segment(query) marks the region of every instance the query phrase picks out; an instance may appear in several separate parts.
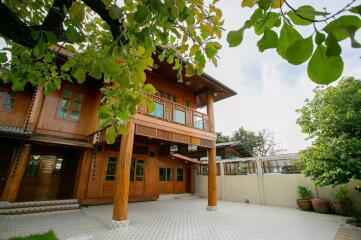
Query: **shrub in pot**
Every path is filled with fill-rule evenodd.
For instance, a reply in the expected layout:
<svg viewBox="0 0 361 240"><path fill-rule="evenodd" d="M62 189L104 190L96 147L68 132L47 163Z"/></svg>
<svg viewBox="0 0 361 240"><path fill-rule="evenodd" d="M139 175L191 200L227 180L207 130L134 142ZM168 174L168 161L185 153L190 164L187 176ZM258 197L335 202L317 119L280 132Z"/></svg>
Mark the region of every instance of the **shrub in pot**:
<svg viewBox="0 0 361 240"><path fill-rule="evenodd" d="M299 185L297 190L299 197L300 198L296 200L296 202L299 208L300 209L304 211L311 211L312 209L311 198L312 200L313 195L311 191L305 187Z"/></svg>
<svg viewBox="0 0 361 240"><path fill-rule="evenodd" d="M352 212L352 202L349 198L348 196L348 192L347 188L343 186L338 189L334 195L336 199L336 201L331 203L334 210L337 215L348 216L350 216Z"/></svg>

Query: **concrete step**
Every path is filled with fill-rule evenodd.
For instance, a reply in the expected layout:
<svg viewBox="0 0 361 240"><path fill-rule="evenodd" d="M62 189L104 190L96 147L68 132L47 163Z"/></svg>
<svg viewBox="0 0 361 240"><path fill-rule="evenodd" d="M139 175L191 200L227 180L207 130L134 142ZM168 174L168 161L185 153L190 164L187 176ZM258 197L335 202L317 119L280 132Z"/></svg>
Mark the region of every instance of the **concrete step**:
<svg viewBox="0 0 361 240"><path fill-rule="evenodd" d="M64 205L79 204L79 199L65 199L61 200L56 200L40 201L36 201L16 202L0 202L0 210L5 209L25 208L34 207L49 206Z"/></svg>
<svg viewBox="0 0 361 240"><path fill-rule="evenodd" d="M0 215L16 215L33 213L48 212L58 211L67 210L73 210L81 208L79 203L74 203L76 204L62 204L56 205L42 206L22 207L16 208L0 209Z"/></svg>
<svg viewBox="0 0 361 240"><path fill-rule="evenodd" d="M162 194L160 195L158 200L167 200L174 199L189 198L193 197L193 195L189 193L185 193L181 194Z"/></svg>

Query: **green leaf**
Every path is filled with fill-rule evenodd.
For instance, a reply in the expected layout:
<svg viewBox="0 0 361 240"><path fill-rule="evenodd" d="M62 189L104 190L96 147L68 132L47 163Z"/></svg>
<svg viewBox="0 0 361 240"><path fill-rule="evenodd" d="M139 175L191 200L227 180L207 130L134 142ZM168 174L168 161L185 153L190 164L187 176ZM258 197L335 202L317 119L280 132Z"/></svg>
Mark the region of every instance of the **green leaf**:
<svg viewBox="0 0 361 240"><path fill-rule="evenodd" d="M233 31L230 31L227 35L227 42L229 43L229 47L235 47L241 44L241 43L243 39L244 30L242 27L241 29Z"/></svg>
<svg viewBox="0 0 361 240"><path fill-rule="evenodd" d="M284 22L280 35L277 48L277 51L279 55L287 60L286 53L287 49L294 43L299 40L303 39L301 35L292 27L285 22Z"/></svg>
<svg viewBox="0 0 361 240"><path fill-rule="evenodd" d="M105 138L107 144L112 144L114 143L117 136L116 131L114 127L115 126L109 126L111 127L107 128Z"/></svg>
<svg viewBox="0 0 361 240"><path fill-rule="evenodd" d="M271 29L275 27L279 27L281 25L280 14L278 13L271 12L268 14L266 14L261 17L261 18L254 22L253 27L254 25L254 30L257 35L263 34L266 28Z"/></svg>
<svg viewBox="0 0 361 240"><path fill-rule="evenodd" d="M255 5L255 1L253 0L243 0L241 4L241 5L243 8L247 7L251 8Z"/></svg>
<svg viewBox="0 0 361 240"><path fill-rule="evenodd" d="M345 39L350 36L350 30L351 28L353 32L356 32L361 26L361 21L359 17L351 15L346 15L334 20L328 24L327 25L324 29L324 31L328 33L333 35L337 40L337 41L341 41Z"/></svg>
<svg viewBox="0 0 361 240"><path fill-rule="evenodd" d="M287 48L286 53L286 58L290 64L298 65L301 64L305 62L311 57L313 50L313 45L312 36L308 37L309 38L299 40L295 42L290 46Z"/></svg>
<svg viewBox="0 0 361 240"><path fill-rule="evenodd" d="M296 12L292 11L289 12L288 15L291 20L294 24L304 26L312 24L312 21L306 20L307 19L314 20L315 19L315 15L311 13L315 12L315 10L312 6L308 5L303 5L305 6L302 6L297 9L296 8ZM301 18L303 17L306 18L306 19ZM301 15L302 17L300 17Z"/></svg>
<svg viewBox="0 0 361 240"><path fill-rule="evenodd" d="M6 53L2 52L0 54L0 63L4 63L7 62L8 59Z"/></svg>
<svg viewBox="0 0 361 240"><path fill-rule="evenodd" d="M212 58L217 54L218 50L213 42L207 42L206 46L205 47L205 52L208 58Z"/></svg>
<svg viewBox="0 0 361 240"><path fill-rule="evenodd" d="M361 15L361 5L359 5L350 9L350 12L355 13Z"/></svg>
<svg viewBox="0 0 361 240"><path fill-rule="evenodd" d="M326 39L325 43L327 47L326 54L328 57L335 56L340 56L342 50L340 46L335 37L331 34L330 33Z"/></svg>
<svg viewBox="0 0 361 240"><path fill-rule="evenodd" d="M73 75L73 76L80 84L84 82L86 78L86 73L84 69L85 68L80 67L78 68L74 71L72 75Z"/></svg>
<svg viewBox="0 0 361 240"><path fill-rule="evenodd" d="M257 45L259 49L260 52L262 52L267 49L276 48L278 44L278 38L277 33L271 30L266 28L264 32L263 37L258 41Z"/></svg>
<svg viewBox="0 0 361 240"><path fill-rule="evenodd" d="M147 84L145 85L143 90L148 93L153 94L155 94L157 91L153 85L151 84Z"/></svg>
<svg viewBox="0 0 361 240"><path fill-rule="evenodd" d="M113 19L119 19L121 17L122 13L121 7L120 9L119 7L114 5L115 6L111 6L109 10L109 16Z"/></svg>
<svg viewBox="0 0 361 240"><path fill-rule="evenodd" d="M328 57L326 54L326 47L319 45L310 60L308 66L307 72L310 79L316 83L321 84L328 84L337 80L341 75L343 71L344 64L342 59L340 56L336 56Z"/></svg>
<svg viewBox="0 0 361 240"><path fill-rule="evenodd" d="M198 45L194 45L190 48L189 55L190 57L194 56L197 51L199 50L200 46Z"/></svg>
<svg viewBox="0 0 361 240"><path fill-rule="evenodd" d="M257 3L259 7L260 8L264 10L266 10L270 8L272 4L273 0L258 0Z"/></svg>
<svg viewBox="0 0 361 240"><path fill-rule="evenodd" d="M315 41L317 45L321 45L325 40L325 34L322 33L318 31L316 31L316 34Z"/></svg>
<svg viewBox="0 0 361 240"><path fill-rule="evenodd" d="M147 18L150 13L150 11L148 7L149 6L143 5L139 5L141 6L138 6L137 10L134 15L134 17L135 21L139 23L143 23Z"/></svg>

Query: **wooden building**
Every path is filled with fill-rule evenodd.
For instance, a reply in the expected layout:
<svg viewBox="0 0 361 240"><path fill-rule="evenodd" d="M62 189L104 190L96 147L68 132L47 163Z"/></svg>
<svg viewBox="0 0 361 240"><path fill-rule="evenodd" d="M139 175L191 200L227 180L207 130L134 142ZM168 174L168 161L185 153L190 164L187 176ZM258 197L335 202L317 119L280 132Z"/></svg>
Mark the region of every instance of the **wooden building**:
<svg viewBox="0 0 361 240"><path fill-rule="evenodd" d="M28 85L23 92L12 92L11 86L0 83L0 185L1 201L25 201L78 198L83 205L106 204L114 203L113 220L127 220L127 202L157 200L160 194L194 192L194 181L197 162L179 153L175 153L170 150L175 147L184 148L188 146L195 146L208 152L209 160L209 207L216 207L216 163L214 118L213 103L236 94L235 92L206 74L202 76L184 77L184 83L177 83L176 72L165 62L155 62L159 67L151 72L147 72L147 82L153 84L158 91L156 95L147 96L155 103L155 110L151 113L147 113L146 109L139 108L137 113L128 124L129 135L119 137L113 145L107 145L103 139L104 132L97 132L97 110L100 104L101 95L99 82L88 79L83 85L64 83L61 89L46 96L42 87L34 88ZM207 114L195 110L205 106ZM68 53L64 57L70 57Z"/></svg>

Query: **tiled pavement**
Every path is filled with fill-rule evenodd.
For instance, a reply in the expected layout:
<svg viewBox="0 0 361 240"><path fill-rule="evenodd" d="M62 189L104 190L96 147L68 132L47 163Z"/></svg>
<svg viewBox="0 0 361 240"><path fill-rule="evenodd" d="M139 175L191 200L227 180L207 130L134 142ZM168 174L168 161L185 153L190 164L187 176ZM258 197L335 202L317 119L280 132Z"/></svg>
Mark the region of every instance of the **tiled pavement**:
<svg viewBox="0 0 361 240"><path fill-rule="evenodd" d="M218 211L210 212L206 210L207 200L199 198L180 199L135 203L129 204L129 226L111 230L107 229L107 223L111 219L112 211L112 205L104 206L84 207L80 210L60 213L36 214L20 216L0 216L0 239L6 239L11 236L15 236L41 232L53 229L61 240L81 235L93 237L89 239L154 239L158 240L181 239L262 239L319 240L334 239L339 226L345 222L345 218L333 215L326 215L300 211L296 209L254 205L235 202L219 201Z"/></svg>

